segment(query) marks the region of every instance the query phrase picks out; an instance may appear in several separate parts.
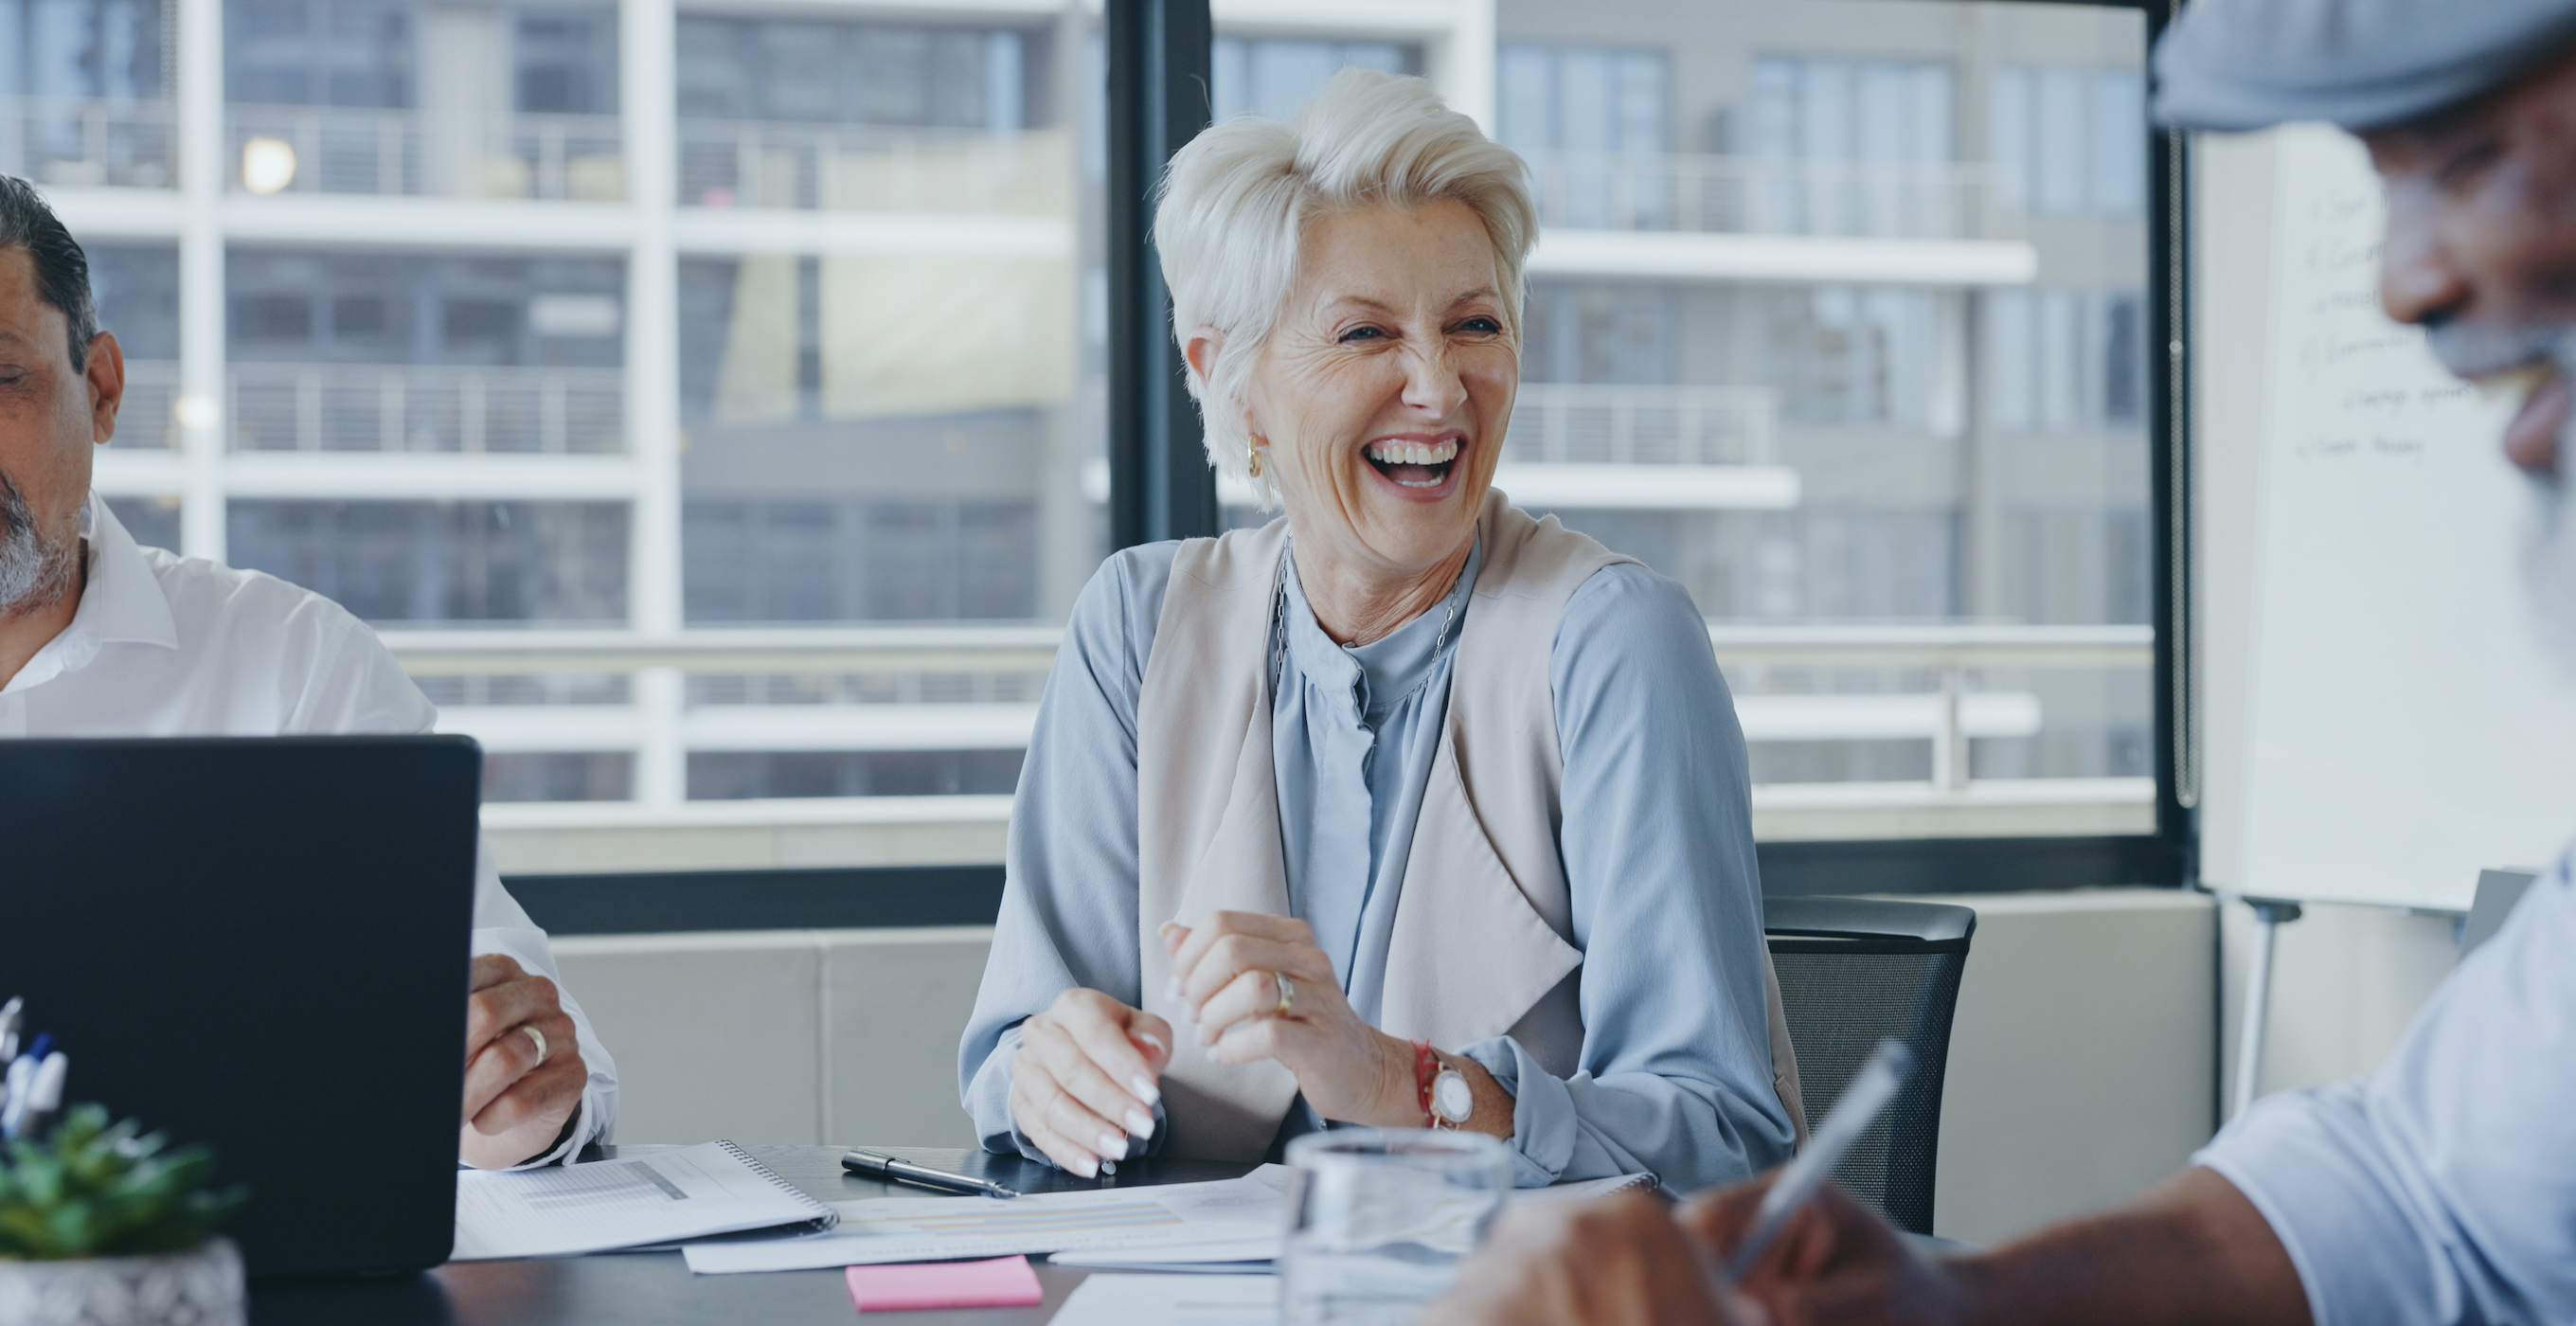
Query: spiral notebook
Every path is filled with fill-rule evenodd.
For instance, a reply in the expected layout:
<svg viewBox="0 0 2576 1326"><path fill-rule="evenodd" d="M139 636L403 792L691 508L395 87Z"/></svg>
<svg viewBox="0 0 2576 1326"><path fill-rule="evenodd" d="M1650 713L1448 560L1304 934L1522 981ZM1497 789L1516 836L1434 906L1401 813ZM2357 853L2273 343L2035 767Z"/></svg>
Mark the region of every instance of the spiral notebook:
<svg viewBox="0 0 2576 1326"><path fill-rule="evenodd" d="M838 1223L839 1214L770 1171L733 1142L721 1140L690 1147L576 1165L518 1171L459 1173L454 1261L563 1256L784 1226L795 1232L828 1230Z"/></svg>

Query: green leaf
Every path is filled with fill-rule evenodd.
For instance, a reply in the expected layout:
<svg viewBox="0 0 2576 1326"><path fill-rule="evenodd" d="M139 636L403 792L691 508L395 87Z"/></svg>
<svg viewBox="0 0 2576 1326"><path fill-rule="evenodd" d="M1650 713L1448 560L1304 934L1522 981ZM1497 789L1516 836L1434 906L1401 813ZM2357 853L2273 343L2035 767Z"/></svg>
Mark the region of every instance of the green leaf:
<svg viewBox="0 0 2576 1326"><path fill-rule="evenodd" d="M241 1186L213 1191L214 1154L202 1145L169 1149L166 1134L144 1134L135 1120L113 1122L103 1106L83 1104L70 1109L45 1139L20 1139L0 1151L0 1258L45 1259L143 1254L182 1250L196 1245L248 1197Z"/></svg>

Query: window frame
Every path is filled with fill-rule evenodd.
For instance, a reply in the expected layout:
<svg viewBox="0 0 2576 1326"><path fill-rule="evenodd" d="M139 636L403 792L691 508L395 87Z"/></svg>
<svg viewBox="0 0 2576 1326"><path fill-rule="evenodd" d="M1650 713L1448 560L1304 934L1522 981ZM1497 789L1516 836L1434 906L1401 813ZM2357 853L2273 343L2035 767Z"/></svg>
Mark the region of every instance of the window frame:
<svg viewBox="0 0 2576 1326"><path fill-rule="evenodd" d="M2146 124L2148 430L2155 828L2147 834L1761 842L1756 845L1766 894L1949 893L2115 886L2195 886L2199 749L2191 622L2191 456L2189 370L2188 146L2184 136L2156 124ZM1169 156L1209 122L1213 29L1207 0L1107 0L1105 7L1110 175L1106 240L1108 253L1110 542L1113 549L1159 540L1213 535L1221 530L1216 488L1170 334L1170 306L1151 239L1152 191ZM2140 10L2150 51L2175 14L2175 0L1991 0Z"/></svg>

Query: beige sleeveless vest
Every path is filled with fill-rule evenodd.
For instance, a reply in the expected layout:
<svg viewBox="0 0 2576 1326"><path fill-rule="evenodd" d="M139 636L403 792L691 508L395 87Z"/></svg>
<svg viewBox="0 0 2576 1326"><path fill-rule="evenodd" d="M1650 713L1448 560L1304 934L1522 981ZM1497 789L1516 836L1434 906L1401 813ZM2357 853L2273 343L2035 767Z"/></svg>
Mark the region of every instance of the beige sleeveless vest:
<svg viewBox="0 0 2576 1326"><path fill-rule="evenodd" d="M1584 1036L1577 996L1582 953L1571 944L1570 900L1557 849L1561 769L1549 668L1556 623L1573 591L1602 567L1635 560L1514 508L1493 491L1480 518L1484 561L1460 627L1445 722L1415 827L1390 940L1379 1029L1449 1049L1510 1033L1552 1074L1571 1074ZM1184 542L1175 558L1142 686L1137 718L1140 868L1139 935L1144 1007L1182 1028L1181 1011L1163 994L1171 966L1157 931L1167 921L1225 910L1290 913L1274 782L1268 684L1269 629L1287 523L1262 528ZM1162 1155L1257 1161L1266 1151L1298 1090L1292 1074L1274 1062L1218 1066L1184 1032L1163 1081L1170 1132ZM1764 949L1774 1084L1803 1141L1805 1126L1793 1052Z"/></svg>

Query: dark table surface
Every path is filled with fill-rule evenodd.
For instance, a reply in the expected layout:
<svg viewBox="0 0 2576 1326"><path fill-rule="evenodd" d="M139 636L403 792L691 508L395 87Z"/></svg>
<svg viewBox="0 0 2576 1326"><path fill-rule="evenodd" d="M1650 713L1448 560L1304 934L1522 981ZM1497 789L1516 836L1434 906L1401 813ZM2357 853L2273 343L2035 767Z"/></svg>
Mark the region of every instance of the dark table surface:
<svg viewBox="0 0 2576 1326"><path fill-rule="evenodd" d="M449 1264L419 1275L365 1280L254 1283L250 1315L253 1326L563 1326L694 1326L699 1323L840 1323L857 1321L840 1269L711 1276L693 1276L677 1252L596 1255L574 1258ZM1027 1192L1223 1179L1249 1172L1248 1164L1144 1159L1123 1164L1116 1179L1092 1183L1019 1158L948 1148L876 1148L935 1168L982 1175ZM848 1201L891 1195L934 1196L929 1190L860 1179L839 1168L840 1146L745 1146L746 1150L785 1179L821 1201ZM905 1312L901 1326L1035 1326L1050 1319L1087 1271L1039 1264L1036 1270L1047 1300L1030 1308ZM646 1154L672 1147L630 1146L599 1148L597 1158Z"/></svg>

